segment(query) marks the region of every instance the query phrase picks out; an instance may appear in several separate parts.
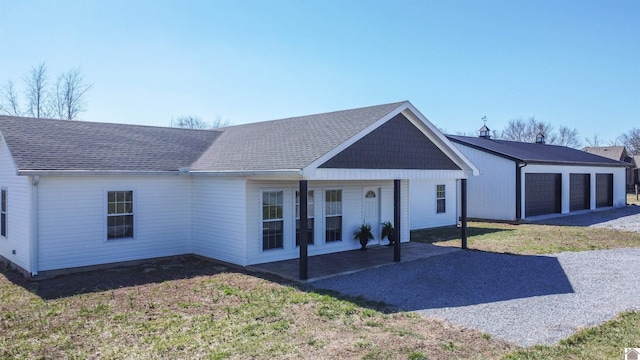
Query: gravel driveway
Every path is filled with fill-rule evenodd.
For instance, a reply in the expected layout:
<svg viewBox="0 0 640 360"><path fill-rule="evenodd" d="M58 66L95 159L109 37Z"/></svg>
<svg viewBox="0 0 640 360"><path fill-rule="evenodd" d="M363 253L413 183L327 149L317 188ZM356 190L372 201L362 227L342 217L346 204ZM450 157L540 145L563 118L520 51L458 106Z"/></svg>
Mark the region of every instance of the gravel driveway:
<svg viewBox="0 0 640 360"><path fill-rule="evenodd" d="M553 344L582 328L599 324L626 310L640 310L640 299L637 294L640 287L640 249L633 248L532 256L500 254L475 251L460 251L430 258L396 264L313 282L312 286L395 305L406 311L414 311L426 317L436 318L479 330L526 347L538 344ZM598 226L615 221L608 212L585 214L586 220L578 216L564 217L564 221L585 222L584 226ZM626 208L636 225L640 230L640 211Z"/></svg>

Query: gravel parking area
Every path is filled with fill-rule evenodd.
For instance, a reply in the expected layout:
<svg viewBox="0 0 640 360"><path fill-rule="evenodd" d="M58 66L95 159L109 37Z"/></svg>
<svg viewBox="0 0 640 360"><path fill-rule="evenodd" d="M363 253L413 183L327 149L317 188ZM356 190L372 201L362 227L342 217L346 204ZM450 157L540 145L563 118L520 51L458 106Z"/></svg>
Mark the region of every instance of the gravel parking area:
<svg viewBox="0 0 640 360"><path fill-rule="evenodd" d="M640 300L637 295L638 289L640 249L617 249L609 250L558 254L546 256L526 256L467 251L462 251L420 260L396 264L313 282L314 287L333 290L352 296L360 296L394 305L405 311L414 311L426 317L441 319L466 327L473 328L526 347L538 344L553 344L569 336L583 327L596 325L612 318L618 313L627 310L640 310Z"/></svg>
<svg viewBox="0 0 640 360"><path fill-rule="evenodd" d="M576 215L562 216L553 218L531 221L534 223L569 226L582 226L608 228L629 231L640 232L640 206L633 205L629 205L624 207L600 211L594 211L587 213Z"/></svg>
<svg viewBox="0 0 640 360"><path fill-rule="evenodd" d="M391 304L405 311L414 311L424 316L443 320L482 331L497 337L526 347L538 344L554 344L584 327L597 325L626 310L640 310L640 299L638 295L640 272L640 248L554 254L546 256L531 256L500 254L475 251L462 251L404 263L395 264L314 282L313 286ZM603 227L640 232L640 207L631 205L622 208L540 220L535 223L558 225Z"/></svg>

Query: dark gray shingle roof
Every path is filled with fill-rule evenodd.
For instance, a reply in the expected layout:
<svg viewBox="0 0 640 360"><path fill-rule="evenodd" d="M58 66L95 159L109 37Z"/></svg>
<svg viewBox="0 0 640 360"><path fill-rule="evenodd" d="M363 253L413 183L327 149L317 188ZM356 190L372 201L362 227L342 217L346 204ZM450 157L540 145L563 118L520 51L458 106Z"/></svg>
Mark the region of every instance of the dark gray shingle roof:
<svg viewBox="0 0 640 360"><path fill-rule="evenodd" d="M285 170L302 169L400 106L405 102L387 104L341 111L234 126L223 128L224 132L193 166L191 170L234 171Z"/></svg>
<svg viewBox="0 0 640 360"><path fill-rule="evenodd" d="M0 116L0 130L9 148L19 170L80 170L103 171L176 171L183 167L203 171L248 171L301 169L385 116L405 102L394 103L341 111L233 126L216 130L198 130L119 124Z"/></svg>
<svg viewBox="0 0 640 360"><path fill-rule="evenodd" d="M0 116L0 130L9 148L19 170L92 170L115 171L176 171L181 167L187 167L198 159L220 134L220 131L210 131L105 123Z"/></svg>
<svg viewBox="0 0 640 360"><path fill-rule="evenodd" d="M451 141L489 152L499 156L529 163L543 163L556 164L579 165L622 166L627 166L628 164L568 147L552 145L511 141L452 135L446 135Z"/></svg>

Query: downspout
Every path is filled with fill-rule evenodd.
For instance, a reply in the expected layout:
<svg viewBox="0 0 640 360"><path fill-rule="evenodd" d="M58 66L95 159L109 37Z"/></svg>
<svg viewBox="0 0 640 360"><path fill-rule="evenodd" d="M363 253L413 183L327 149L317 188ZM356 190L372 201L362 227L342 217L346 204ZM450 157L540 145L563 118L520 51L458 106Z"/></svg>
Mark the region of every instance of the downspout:
<svg viewBox="0 0 640 360"><path fill-rule="evenodd" d="M31 216L30 247L30 271L32 276L38 276L38 192L38 185L41 177L37 175L32 178L32 195L31 212Z"/></svg>
<svg viewBox="0 0 640 360"><path fill-rule="evenodd" d="M527 162L516 162L516 200L515 198L516 213L515 211L517 221L521 220L522 216L522 177L522 173L521 169L527 166Z"/></svg>

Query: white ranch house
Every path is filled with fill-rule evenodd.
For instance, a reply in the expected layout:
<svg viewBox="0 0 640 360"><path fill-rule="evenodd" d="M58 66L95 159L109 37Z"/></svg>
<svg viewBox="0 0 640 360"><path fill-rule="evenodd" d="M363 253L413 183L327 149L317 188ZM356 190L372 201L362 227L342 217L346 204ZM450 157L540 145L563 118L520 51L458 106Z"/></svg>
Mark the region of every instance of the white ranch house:
<svg viewBox="0 0 640 360"><path fill-rule="evenodd" d="M422 228L456 224L460 215L459 194L466 178L478 173L478 169L410 103L405 102L208 130L197 130L0 116L0 181L2 206L0 228L0 257L32 276L56 271L160 257L193 254L243 266L328 253L356 249L360 246L352 237L353 232L363 221L373 225L376 244L381 244L379 224L390 219L399 230L402 243L409 240L410 220ZM297 231L304 202L307 209L308 233ZM409 198L409 189L421 193L419 202Z"/></svg>

